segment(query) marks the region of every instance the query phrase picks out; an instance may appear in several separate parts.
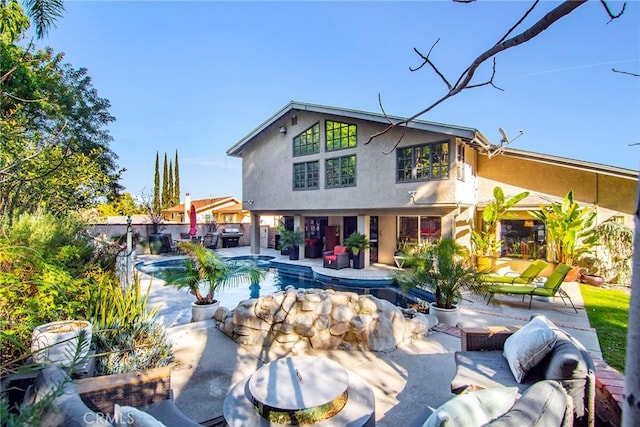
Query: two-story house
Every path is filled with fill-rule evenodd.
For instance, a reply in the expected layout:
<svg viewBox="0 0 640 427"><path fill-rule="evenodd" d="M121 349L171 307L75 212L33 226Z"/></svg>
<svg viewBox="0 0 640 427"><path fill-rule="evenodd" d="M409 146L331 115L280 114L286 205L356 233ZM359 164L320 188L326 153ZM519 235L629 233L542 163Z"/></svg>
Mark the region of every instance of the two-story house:
<svg viewBox="0 0 640 427"><path fill-rule="evenodd" d="M532 194L520 203L511 221L503 226L513 242L522 237L543 243L545 236L544 228L527 211L563 197L571 189L579 203L598 206L599 222L613 217L631 226L638 175L637 171L512 149L493 144L477 129L417 120L404 127L394 129L368 143L370 137L386 128L390 120L400 120L380 114L297 102L290 102L229 149L227 155L243 158L243 208L251 211L252 228L251 243L253 253L259 253L260 216L282 215L289 225L304 231L306 239L319 239L324 249L331 249L354 230L369 236L371 247L365 254L365 264L372 262L392 264L394 253L400 245L417 243L446 236L455 237L462 244L469 246L471 230L478 227L482 209L492 198L493 188L499 185L507 195L527 190Z"/></svg>

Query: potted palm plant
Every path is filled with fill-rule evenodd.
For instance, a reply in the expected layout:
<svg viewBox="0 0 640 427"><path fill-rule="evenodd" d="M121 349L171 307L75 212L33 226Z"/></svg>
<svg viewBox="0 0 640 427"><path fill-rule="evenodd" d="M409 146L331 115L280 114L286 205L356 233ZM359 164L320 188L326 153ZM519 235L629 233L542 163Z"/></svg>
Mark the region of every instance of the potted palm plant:
<svg viewBox="0 0 640 427"><path fill-rule="evenodd" d="M352 233L344 240L343 245L351 252L353 261L353 269L364 269L364 250L369 248L369 241L367 237L363 234L356 231Z"/></svg>
<svg viewBox="0 0 640 427"><path fill-rule="evenodd" d="M481 294L483 288L475 268L470 261L466 248L459 246L453 238L443 238L423 250L408 255L405 264L410 268L394 273L394 279L405 293L416 287L433 292L436 301L430 304L430 308L441 323L453 326L457 324L459 313L457 305L461 299L464 291Z"/></svg>
<svg viewBox="0 0 640 427"><path fill-rule="evenodd" d="M258 283L264 274L263 270L252 264L240 263L227 263L223 257L201 245L189 242L179 244L180 249L187 255L185 262L185 271L176 272L169 272L166 277L166 284L181 289L187 289L197 298L192 304L192 321L199 321L213 318L220 302L215 298L215 292L229 286L233 286L243 283Z"/></svg>
<svg viewBox="0 0 640 427"><path fill-rule="evenodd" d="M289 254L289 260L299 260L299 247L304 244L304 234L298 229L294 230L282 229L280 232L280 238L279 242L282 249L287 249Z"/></svg>

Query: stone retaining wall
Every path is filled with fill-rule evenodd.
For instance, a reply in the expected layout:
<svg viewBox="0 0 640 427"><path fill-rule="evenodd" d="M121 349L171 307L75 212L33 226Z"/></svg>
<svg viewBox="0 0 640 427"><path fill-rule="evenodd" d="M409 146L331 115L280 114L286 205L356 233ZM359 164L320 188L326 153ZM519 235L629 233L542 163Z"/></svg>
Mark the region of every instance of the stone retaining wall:
<svg viewBox="0 0 640 427"><path fill-rule="evenodd" d="M429 329L437 324L436 317L422 314L413 309L401 309L390 302L370 295L361 295L351 292L338 292L331 289L299 289L289 286L284 291L254 299L244 300L232 311L224 307L219 308L215 314L216 326L239 344L268 346L276 344L291 348L295 346L310 347L318 349L351 349L377 351L389 351L394 349L400 344L425 335Z"/></svg>

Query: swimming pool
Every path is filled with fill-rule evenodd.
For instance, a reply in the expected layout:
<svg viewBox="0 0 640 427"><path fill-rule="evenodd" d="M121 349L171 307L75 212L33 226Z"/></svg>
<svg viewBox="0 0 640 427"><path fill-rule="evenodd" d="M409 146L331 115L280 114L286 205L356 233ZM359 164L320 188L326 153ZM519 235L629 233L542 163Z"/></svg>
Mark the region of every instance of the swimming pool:
<svg viewBox="0 0 640 427"><path fill-rule="evenodd" d="M225 261L230 262L242 263L247 262L255 264L265 270L265 274L260 283L223 289L216 293L216 298L223 302L224 307L235 308L241 301L251 298L256 298L282 291L287 287L331 289L372 295L378 298L385 299L398 306L403 307L423 301L433 302L433 295L427 292L418 290L412 291L405 297L399 287L388 281L374 280L356 280L332 278L328 281L325 276L319 276L323 280L319 280L310 267L274 262L271 256L259 255L255 256L241 256L225 258ZM163 273L169 271L185 271L184 258L169 259L150 263L138 263L135 267L139 271L163 280Z"/></svg>

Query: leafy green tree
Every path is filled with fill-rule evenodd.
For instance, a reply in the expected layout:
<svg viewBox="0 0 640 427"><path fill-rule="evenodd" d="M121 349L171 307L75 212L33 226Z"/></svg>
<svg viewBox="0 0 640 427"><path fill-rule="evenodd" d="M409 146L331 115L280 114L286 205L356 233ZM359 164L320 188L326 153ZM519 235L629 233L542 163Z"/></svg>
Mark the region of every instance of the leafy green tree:
<svg viewBox="0 0 640 427"><path fill-rule="evenodd" d="M98 207L101 217L105 218L111 216L125 216L137 214L143 214L147 213L144 208L144 207L137 205L131 194L126 192L117 198L107 203L98 205Z"/></svg>
<svg viewBox="0 0 640 427"><path fill-rule="evenodd" d="M10 221L18 214L43 209L59 213L85 208L95 204L99 198L111 195L122 189L118 183L122 170L117 169L117 155L108 147L112 139L105 127L116 119L108 112L110 104L107 99L99 97L85 68L76 69L62 62L63 54L56 54L50 49L23 48L16 43L22 33L15 35L15 31L24 31L24 20L8 23L3 20L23 17L16 2L0 3L0 15L3 19L0 29L0 70L7 70L0 75L0 145L4 148L0 153L0 213Z"/></svg>

